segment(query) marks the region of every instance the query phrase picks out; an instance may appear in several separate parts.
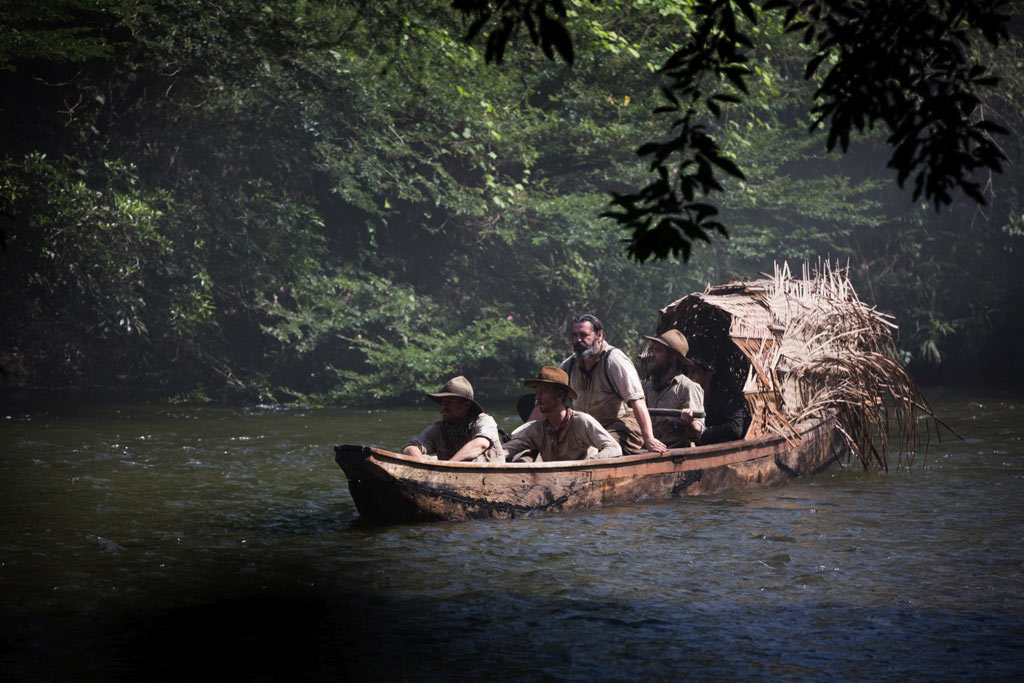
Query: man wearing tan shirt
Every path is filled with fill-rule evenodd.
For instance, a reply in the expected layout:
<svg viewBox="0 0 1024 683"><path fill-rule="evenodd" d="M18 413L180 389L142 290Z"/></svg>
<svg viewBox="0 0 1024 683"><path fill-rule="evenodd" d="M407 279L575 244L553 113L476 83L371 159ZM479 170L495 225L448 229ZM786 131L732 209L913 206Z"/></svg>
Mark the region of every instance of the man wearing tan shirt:
<svg viewBox="0 0 1024 683"><path fill-rule="evenodd" d="M484 412L481 406L475 401L473 387L465 377L458 376L448 380L439 392L426 394L429 398L439 404L442 419L431 424L417 436L410 440L402 450L403 454L417 456L434 455L440 460L504 462L504 454L495 420Z"/></svg>
<svg viewBox="0 0 1024 683"><path fill-rule="evenodd" d="M536 378L522 380L524 384L536 391L536 406L542 417L526 423L514 431L504 447L513 462L528 462L532 460L546 462L595 458L608 458L620 456L622 451L617 441L590 415L572 410L567 405L569 399L576 399L578 394L569 386L567 374L560 369L552 366L543 366Z"/></svg>
<svg viewBox="0 0 1024 683"><path fill-rule="evenodd" d="M679 411L679 415L672 417L657 416L652 418L654 434L670 448L688 447L694 441L704 425L704 418L693 419L692 414L704 412L704 390L700 385L689 379L683 371L694 364L686 357L690 347L685 336L679 330L671 329L655 337L645 336L651 343L650 379L642 384L649 409L661 408ZM683 415L684 409L688 409L690 413Z"/></svg>
<svg viewBox="0 0 1024 683"><path fill-rule="evenodd" d="M579 397L574 403L575 410L591 415L616 438L625 453L635 453L644 451L663 452L668 448L655 437L641 382L635 366L623 352L604 341L603 324L592 314L583 314L574 319L571 332L574 354L561 363L560 367L569 377L569 384Z"/></svg>

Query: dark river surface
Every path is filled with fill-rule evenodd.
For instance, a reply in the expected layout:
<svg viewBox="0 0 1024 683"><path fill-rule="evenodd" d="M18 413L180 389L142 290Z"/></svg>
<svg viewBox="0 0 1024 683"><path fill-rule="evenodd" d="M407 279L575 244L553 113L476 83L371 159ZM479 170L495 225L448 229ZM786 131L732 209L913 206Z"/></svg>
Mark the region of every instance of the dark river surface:
<svg viewBox="0 0 1024 683"><path fill-rule="evenodd" d="M965 439L934 441L910 472L864 473L857 464L771 488L514 520L386 525L361 521L331 451L335 442L367 443L395 449L437 415L433 409L358 411L100 404L3 405L0 420L2 482L0 550L0 678L17 681L52 680L673 680L687 678L741 680L1021 680L1024 670L1024 395L930 391L933 406ZM518 422L512 401L489 409L509 432Z"/></svg>

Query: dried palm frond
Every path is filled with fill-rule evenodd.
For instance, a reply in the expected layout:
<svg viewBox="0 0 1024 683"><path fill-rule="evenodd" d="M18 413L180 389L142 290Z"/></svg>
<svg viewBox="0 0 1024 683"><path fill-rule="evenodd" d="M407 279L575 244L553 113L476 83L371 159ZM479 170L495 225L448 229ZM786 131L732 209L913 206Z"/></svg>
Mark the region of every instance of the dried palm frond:
<svg viewBox="0 0 1024 683"><path fill-rule="evenodd" d="M864 467L887 469L891 435L895 434L897 451L901 459L919 449L918 416L935 417L922 393L900 363L891 330L896 328L890 317L859 301L845 269L825 263L812 273L805 265L802 280L792 280L787 266L779 267L760 298L772 313L778 335L776 351L769 367L786 413L793 425L814 418L834 419Z"/></svg>

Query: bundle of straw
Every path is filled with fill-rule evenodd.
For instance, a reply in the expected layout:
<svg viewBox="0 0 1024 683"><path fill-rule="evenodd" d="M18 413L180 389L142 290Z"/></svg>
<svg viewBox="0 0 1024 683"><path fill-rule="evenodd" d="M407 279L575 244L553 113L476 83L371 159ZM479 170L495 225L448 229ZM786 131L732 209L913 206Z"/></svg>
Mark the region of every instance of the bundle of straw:
<svg viewBox="0 0 1024 683"><path fill-rule="evenodd" d="M821 261L814 270L804 264L801 278L792 277L788 264L776 265L774 273L757 280L725 283L679 299L661 310L657 333L673 328L683 331L692 348L719 355L715 383L739 380L753 419L746 438L775 433L793 442L800 438L800 424L812 420L832 420L866 469L877 467L888 471L890 446L896 446L900 464L911 465L920 445L919 418L929 416L937 427L949 428L936 417L921 392L901 364L892 331L897 329L891 317L860 301L849 278L849 268ZM925 448L931 431L925 430Z"/></svg>
<svg viewBox="0 0 1024 683"><path fill-rule="evenodd" d="M909 466L919 445L918 418L924 414L941 424L900 362L892 332L895 328L892 318L859 301L845 269L825 263L812 272L805 264L802 280L792 279L787 265L776 266L774 276L748 284L748 291L756 292L756 298L773 316L760 357L747 353L752 363L751 379L763 388L777 392L777 405L785 419L766 421L765 428L792 438L795 424L812 419L833 419L866 470L876 466L887 471L891 436L895 436L900 463Z"/></svg>

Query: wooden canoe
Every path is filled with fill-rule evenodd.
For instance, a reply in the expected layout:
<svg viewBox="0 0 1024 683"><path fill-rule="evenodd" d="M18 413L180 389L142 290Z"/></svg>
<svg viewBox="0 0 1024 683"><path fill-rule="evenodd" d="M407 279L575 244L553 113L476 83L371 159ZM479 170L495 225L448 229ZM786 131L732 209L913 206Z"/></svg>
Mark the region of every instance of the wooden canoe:
<svg viewBox="0 0 1024 683"><path fill-rule="evenodd" d="M368 446L347 445L335 446L335 460L346 475L354 502L361 516L374 519L403 520L462 520L482 518L515 518L540 512L561 511L708 494L755 485L766 485L818 472L849 455L847 442L831 420L801 426L798 438L788 440L775 435L686 449L673 449L664 454L646 453L610 459L538 463L472 463L441 461L403 455Z"/></svg>

